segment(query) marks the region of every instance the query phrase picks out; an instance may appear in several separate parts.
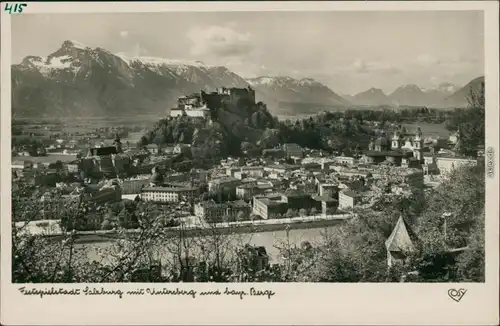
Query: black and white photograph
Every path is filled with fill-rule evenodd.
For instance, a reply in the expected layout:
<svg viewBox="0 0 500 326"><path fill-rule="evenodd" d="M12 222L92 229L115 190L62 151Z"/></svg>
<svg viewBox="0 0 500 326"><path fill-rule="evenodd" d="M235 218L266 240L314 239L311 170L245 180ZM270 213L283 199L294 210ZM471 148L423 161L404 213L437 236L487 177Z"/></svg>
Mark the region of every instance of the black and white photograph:
<svg viewBox="0 0 500 326"><path fill-rule="evenodd" d="M198 283L257 284L240 292L221 286L217 295L272 296L265 286L275 283L455 283L441 297L453 303L467 297L467 284L486 283L485 227L487 212L487 183L499 182L492 162L496 154L487 139L487 121L487 89L486 67L485 10L450 10L233 11L30 13L31 2L21 12L10 16L10 75L9 96L10 109L9 135L2 126L2 142L9 141L11 153L2 150L2 171L10 161L10 188L1 194L10 198L10 218L2 207L2 219L9 219L10 253L2 252L2 263L8 255L10 282L32 288L38 284L157 284L156 291L183 292L180 286ZM83 287L84 294L106 294L107 289Z"/></svg>

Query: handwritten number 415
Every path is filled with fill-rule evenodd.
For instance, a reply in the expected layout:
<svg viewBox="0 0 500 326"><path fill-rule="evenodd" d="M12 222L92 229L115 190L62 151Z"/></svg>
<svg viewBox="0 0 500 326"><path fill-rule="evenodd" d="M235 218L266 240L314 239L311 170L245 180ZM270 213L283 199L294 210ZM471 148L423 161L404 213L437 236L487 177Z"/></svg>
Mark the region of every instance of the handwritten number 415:
<svg viewBox="0 0 500 326"><path fill-rule="evenodd" d="M6 11L10 13L8 14L18 13L22 13L24 8L24 7L28 7L26 3L21 3L11 4L5 3L4 11Z"/></svg>

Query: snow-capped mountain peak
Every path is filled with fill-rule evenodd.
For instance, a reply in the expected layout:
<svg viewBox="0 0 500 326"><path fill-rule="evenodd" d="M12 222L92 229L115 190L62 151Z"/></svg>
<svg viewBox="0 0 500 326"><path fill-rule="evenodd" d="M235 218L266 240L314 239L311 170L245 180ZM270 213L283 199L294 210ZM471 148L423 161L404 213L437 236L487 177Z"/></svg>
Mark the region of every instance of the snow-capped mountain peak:
<svg viewBox="0 0 500 326"><path fill-rule="evenodd" d="M82 50L88 50L92 48L77 41L71 40L67 40L63 42L62 47L63 48L74 48Z"/></svg>
<svg viewBox="0 0 500 326"><path fill-rule="evenodd" d="M251 85L270 85L275 82L275 78L271 77L264 76L264 77L251 78L247 79L247 82Z"/></svg>
<svg viewBox="0 0 500 326"><path fill-rule="evenodd" d="M325 86L311 78L307 78L297 79L287 76L263 76L259 77L247 79L247 82L251 85L264 85L280 87L287 87L308 86Z"/></svg>
<svg viewBox="0 0 500 326"><path fill-rule="evenodd" d="M318 82L311 78L303 78L299 80L299 84L304 85L315 85L319 84Z"/></svg>
<svg viewBox="0 0 500 326"><path fill-rule="evenodd" d="M328 87L321 83L311 78L296 79L288 76L262 76L260 77L252 78L245 80L251 85L263 94L266 94L270 97L278 97L292 102L315 103L329 105L348 105L348 102L334 92Z"/></svg>
<svg viewBox="0 0 500 326"><path fill-rule="evenodd" d="M190 66L202 68L212 68L216 66L207 65L200 61L195 61L179 60L171 59L156 57L148 57L144 56L132 57L128 56L124 53L117 53L116 55L128 64L132 64L134 62L138 62L146 65L150 65L163 66L163 65L170 66Z"/></svg>
<svg viewBox="0 0 500 326"><path fill-rule="evenodd" d="M126 69L132 70L144 68L162 75L169 75L173 76L186 74L193 69L209 73L209 69L218 74L232 75L225 67L213 66L207 65L200 61L177 60L158 57L139 56L135 57L129 56L123 53L112 53L100 47L92 48L76 41L68 40L63 42L59 49L46 57L34 56L29 56L25 58L18 67L20 70L27 69L33 69L37 70L44 76L48 78L53 78L57 77L60 71L72 71L74 75L78 72L82 62L90 63L95 62L104 67L112 67L113 61L124 62Z"/></svg>
<svg viewBox="0 0 500 326"><path fill-rule="evenodd" d="M48 77L54 76L54 74L60 71L72 71L75 75L79 69L79 61L72 56L68 54L55 55L53 54L46 57L36 56L31 56L25 57L19 67L22 67L24 69L34 69L40 72L43 76Z"/></svg>

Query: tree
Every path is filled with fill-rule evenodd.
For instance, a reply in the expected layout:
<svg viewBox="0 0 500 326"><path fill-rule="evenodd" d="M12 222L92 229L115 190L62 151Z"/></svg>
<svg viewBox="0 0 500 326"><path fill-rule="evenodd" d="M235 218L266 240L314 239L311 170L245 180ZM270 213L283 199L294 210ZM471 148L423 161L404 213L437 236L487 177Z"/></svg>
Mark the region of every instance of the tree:
<svg viewBox="0 0 500 326"><path fill-rule="evenodd" d="M104 230L108 230L112 229L111 221L109 219L105 219L102 223L101 225L101 229Z"/></svg>
<svg viewBox="0 0 500 326"><path fill-rule="evenodd" d="M484 168L480 166L464 166L453 171L447 180L438 187L429 196L428 204L416 222L422 244L422 256L418 268L424 272L424 279L447 281L477 281L484 277L484 201L485 197ZM466 248L456 258L450 253L455 249Z"/></svg>
<svg viewBox="0 0 500 326"><path fill-rule="evenodd" d="M240 210L241 211L238 211L236 218L237 221L242 221L246 220L246 216L247 217L245 213L244 212Z"/></svg>
<svg viewBox="0 0 500 326"><path fill-rule="evenodd" d="M101 226L101 227L105 227L102 229L109 230L118 227L119 223L119 217L115 215L111 209L108 209L108 211L104 218L103 222ZM126 213L124 208L120 213L123 215L121 216L124 220L126 217L125 218Z"/></svg>
<svg viewBox="0 0 500 326"><path fill-rule="evenodd" d="M478 91L471 90L468 96L468 108L464 109L459 109L455 111L447 122L447 129L454 131L458 131L459 137L459 142L457 148L456 148L461 154L469 156L476 156L478 147L484 146L485 142L485 95L484 82L482 82Z"/></svg>
<svg viewBox="0 0 500 326"><path fill-rule="evenodd" d="M154 243L159 233L158 226L153 223L144 224L138 233L126 233L118 230L118 241L114 242L109 248L102 248L99 252L99 259L91 263L88 258L88 248L75 246L76 233L71 226L68 231L63 227L59 236L61 241L56 241L41 234L32 234L29 229L29 224L38 219L41 213L41 206L39 200L24 200L34 192L26 184L20 184L13 188L12 197L12 210L13 220L23 221L20 225L12 224L12 278L14 283L48 283L59 283L76 282L83 283L122 282L129 281L135 269L145 265L143 259ZM69 205L63 201L55 201L61 204L60 207L51 206L50 208L55 219L65 219L68 226L77 223L89 213L87 204L80 199L73 205ZM70 219L66 217L75 217Z"/></svg>
<svg viewBox="0 0 500 326"><path fill-rule="evenodd" d="M245 153L252 148L252 146L249 142L245 141L241 143L241 152L244 153Z"/></svg>
<svg viewBox="0 0 500 326"><path fill-rule="evenodd" d="M310 268L307 273L307 277L313 281L326 282L378 282L386 280L386 255L384 243L386 238L382 232L370 225L370 217L364 218L354 218L330 232L325 232L321 241L316 250L315 259L316 263L314 268Z"/></svg>
<svg viewBox="0 0 500 326"><path fill-rule="evenodd" d="M140 139L138 143L138 147L142 147L148 144L149 144L149 140L144 134Z"/></svg>
<svg viewBox="0 0 500 326"><path fill-rule="evenodd" d="M485 216L483 211L482 215L477 218L478 223L477 224L472 231L467 242L468 242L469 249L462 252L457 258L457 280L464 282L485 282L485 237L484 220Z"/></svg>

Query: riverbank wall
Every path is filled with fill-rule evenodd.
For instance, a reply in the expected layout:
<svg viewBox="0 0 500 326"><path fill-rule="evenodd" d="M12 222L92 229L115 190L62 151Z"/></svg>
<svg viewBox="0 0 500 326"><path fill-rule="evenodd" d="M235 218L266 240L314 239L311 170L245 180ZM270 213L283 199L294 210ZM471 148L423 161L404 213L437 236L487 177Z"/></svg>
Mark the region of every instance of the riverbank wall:
<svg viewBox="0 0 500 326"><path fill-rule="evenodd" d="M216 234L250 234L264 232L271 232L298 229L306 229L328 227L337 225L347 220L350 216L345 215L333 218L297 221L297 220L290 223L257 223L253 224L247 223L233 223L230 225L218 225L203 227L166 228L164 231L167 236L175 237L178 236L191 237L208 236ZM87 243L94 243L114 241L120 238L122 235L116 231L88 231L86 232L81 232L76 235L76 243L84 244ZM62 239L63 235L46 235L55 240ZM128 230L127 232L131 234L139 232L136 230Z"/></svg>

